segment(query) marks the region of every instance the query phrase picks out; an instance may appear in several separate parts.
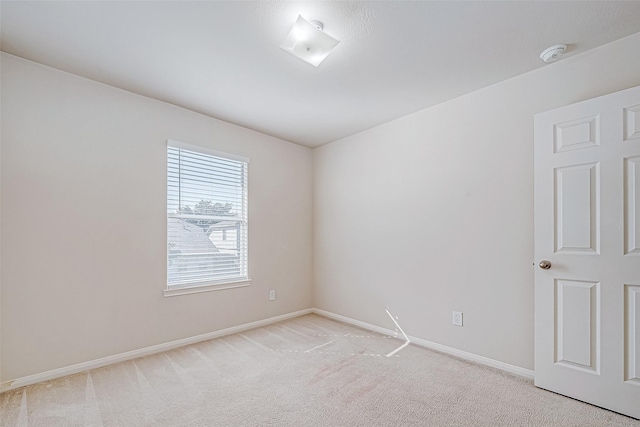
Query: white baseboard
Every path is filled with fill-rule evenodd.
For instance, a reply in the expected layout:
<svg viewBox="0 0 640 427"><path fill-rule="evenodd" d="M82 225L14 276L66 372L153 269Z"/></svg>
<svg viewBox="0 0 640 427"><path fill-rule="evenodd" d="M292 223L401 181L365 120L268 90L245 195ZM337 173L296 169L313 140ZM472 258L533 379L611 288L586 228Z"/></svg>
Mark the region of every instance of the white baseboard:
<svg viewBox="0 0 640 427"><path fill-rule="evenodd" d="M443 345L416 337L408 336L409 340L413 343L417 345L451 355L505 371L529 379L534 379L534 371L482 356ZM403 339L399 334L394 331L354 319L315 308L311 312L322 316L386 335L393 336Z"/></svg>
<svg viewBox="0 0 640 427"><path fill-rule="evenodd" d="M308 314L313 313L385 335L405 339L394 331L344 316L314 308L306 309L208 333L169 342L85 362L7 381L0 384L0 393L26 386L102 367L108 365L149 355L208 340L264 326ZM421 346L495 368L530 379L534 379L534 372L530 370L432 342L419 338L408 336L411 342Z"/></svg>
<svg viewBox="0 0 640 427"><path fill-rule="evenodd" d="M48 371L4 382L0 384L0 393L29 385L62 377L102 367L108 365L145 356L212 339L268 325L274 323L312 313L312 308L302 310L277 316L266 319L195 336L169 342L127 352Z"/></svg>
<svg viewBox="0 0 640 427"><path fill-rule="evenodd" d="M344 316L323 310L315 308L311 310L315 314L345 323L360 327L364 329L372 331L377 332L384 335L397 337L400 339L405 339L399 334L392 330L384 328L364 322Z"/></svg>

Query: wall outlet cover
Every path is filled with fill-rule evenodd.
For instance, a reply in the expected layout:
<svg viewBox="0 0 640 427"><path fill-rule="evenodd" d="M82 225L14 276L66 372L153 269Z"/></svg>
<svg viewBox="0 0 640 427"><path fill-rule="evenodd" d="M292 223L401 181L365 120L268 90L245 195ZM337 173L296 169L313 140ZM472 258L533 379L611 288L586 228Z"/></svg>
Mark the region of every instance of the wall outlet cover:
<svg viewBox="0 0 640 427"><path fill-rule="evenodd" d="M463 326L463 313L461 312L453 311L453 317L452 321L453 325L458 326Z"/></svg>

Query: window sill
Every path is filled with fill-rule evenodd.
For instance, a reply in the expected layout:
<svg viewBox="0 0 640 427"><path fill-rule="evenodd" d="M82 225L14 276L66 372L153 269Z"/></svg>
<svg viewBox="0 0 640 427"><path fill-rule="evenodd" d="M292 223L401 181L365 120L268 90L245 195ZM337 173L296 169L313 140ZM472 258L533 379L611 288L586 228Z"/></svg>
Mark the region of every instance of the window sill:
<svg viewBox="0 0 640 427"><path fill-rule="evenodd" d="M233 281L215 284L199 285L187 287L171 289L167 289L163 290L164 297L168 297L198 293L230 289L249 286L251 283L251 279L244 279L246 280Z"/></svg>

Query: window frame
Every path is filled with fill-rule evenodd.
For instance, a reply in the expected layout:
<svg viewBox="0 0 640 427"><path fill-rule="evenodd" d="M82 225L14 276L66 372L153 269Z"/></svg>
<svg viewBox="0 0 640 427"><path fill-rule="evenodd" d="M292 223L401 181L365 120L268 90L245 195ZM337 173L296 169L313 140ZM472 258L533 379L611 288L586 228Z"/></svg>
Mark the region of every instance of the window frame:
<svg viewBox="0 0 640 427"><path fill-rule="evenodd" d="M246 246L245 250L246 256L244 260L246 276L229 277L218 280L205 280L197 282L178 284L170 286L168 281L169 267L169 218L176 218L170 214L167 209L165 213L165 232L167 252L167 262L165 270L166 275L165 286L163 293L165 297L197 293L236 288L249 286L251 283L249 272L249 241L248 234L249 229L248 216L248 184L249 166L250 162L249 158L204 147L185 143L170 139L166 140L165 154L166 158L165 173L166 180L165 185L165 203L169 204L169 154L168 152L170 148L187 150L196 153L233 161L245 163L245 179L243 191L244 204L243 209L243 217L239 222L244 225L245 241Z"/></svg>

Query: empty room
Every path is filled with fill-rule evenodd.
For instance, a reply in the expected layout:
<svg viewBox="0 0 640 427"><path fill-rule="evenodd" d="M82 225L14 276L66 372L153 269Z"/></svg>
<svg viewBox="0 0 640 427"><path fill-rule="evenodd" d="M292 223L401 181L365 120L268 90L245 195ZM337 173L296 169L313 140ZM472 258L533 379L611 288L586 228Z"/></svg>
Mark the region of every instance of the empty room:
<svg viewBox="0 0 640 427"><path fill-rule="evenodd" d="M4 1L0 7L0 426L640 426L640 1Z"/></svg>

